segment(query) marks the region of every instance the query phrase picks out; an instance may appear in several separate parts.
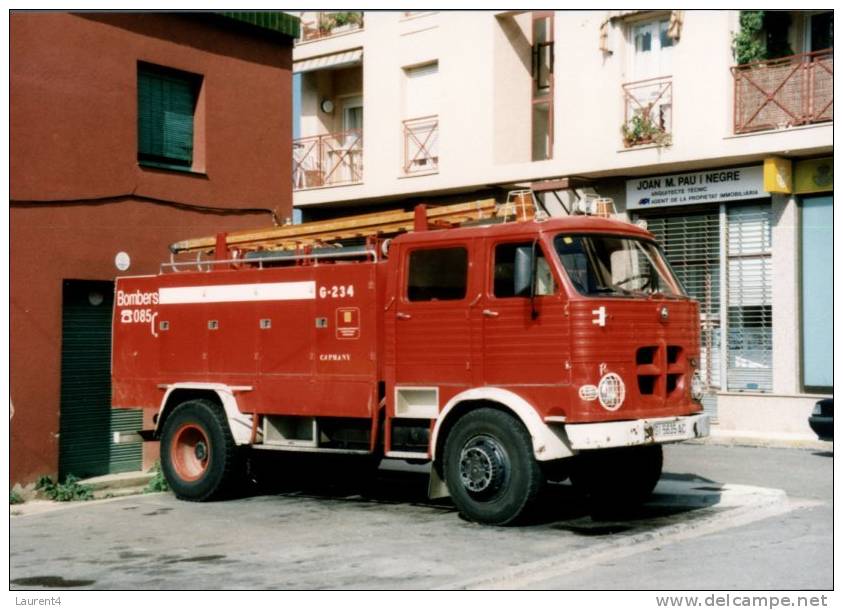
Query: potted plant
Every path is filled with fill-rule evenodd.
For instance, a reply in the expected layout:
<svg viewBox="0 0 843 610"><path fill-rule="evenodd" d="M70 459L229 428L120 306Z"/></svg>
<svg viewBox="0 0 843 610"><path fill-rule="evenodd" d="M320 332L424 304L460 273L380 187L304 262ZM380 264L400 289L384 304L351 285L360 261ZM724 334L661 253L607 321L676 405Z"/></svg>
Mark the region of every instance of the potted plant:
<svg viewBox="0 0 843 610"><path fill-rule="evenodd" d="M363 17L361 12L337 12L332 15L334 25L332 33L337 33L362 28Z"/></svg>
<svg viewBox="0 0 843 610"><path fill-rule="evenodd" d="M668 146L671 142L671 135L651 118L648 113L640 112L636 112L630 121L622 126L622 134L625 147L629 148L636 146L648 144L655 144L659 146Z"/></svg>

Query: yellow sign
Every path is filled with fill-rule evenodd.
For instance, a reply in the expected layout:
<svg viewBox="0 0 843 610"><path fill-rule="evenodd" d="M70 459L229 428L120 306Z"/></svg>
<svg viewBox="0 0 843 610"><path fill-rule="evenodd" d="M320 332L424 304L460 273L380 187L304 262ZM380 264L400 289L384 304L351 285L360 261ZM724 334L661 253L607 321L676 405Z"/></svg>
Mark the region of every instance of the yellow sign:
<svg viewBox="0 0 843 610"><path fill-rule="evenodd" d="M799 194L808 193L825 192L833 190L833 157L812 159L795 162L795 169L794 192Z"/></svg>
<svg viewBox="0 0 843 610"><path fill-rule="evenodd" d="M793 191L792 170L792 164L791 160L778 157L769 157L764 160L763 170L764 184L764 191L771 193L790 193Z"/></svg>

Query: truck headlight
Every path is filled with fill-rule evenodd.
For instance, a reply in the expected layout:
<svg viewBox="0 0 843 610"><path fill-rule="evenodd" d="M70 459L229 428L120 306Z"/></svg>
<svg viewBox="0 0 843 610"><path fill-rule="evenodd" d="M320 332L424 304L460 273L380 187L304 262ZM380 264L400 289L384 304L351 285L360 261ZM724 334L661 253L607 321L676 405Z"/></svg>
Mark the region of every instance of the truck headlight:
<svg viewBox="0 0 843 610"><path fill-rule="evenodd" d="M702 400L704 393L704 385L702 380L698 372L694 372L692 379L691 386L691 393L693 400L699 402Z"/></svg>
<svg viewBox="0 0 843 610"><path fill-rule="evenodd" d="M615 373L607 373L601 379L598 385L598 399L601 405L607 410L614 411L618 409L624 401L625 395L625 386L620 376Z"/></svg>

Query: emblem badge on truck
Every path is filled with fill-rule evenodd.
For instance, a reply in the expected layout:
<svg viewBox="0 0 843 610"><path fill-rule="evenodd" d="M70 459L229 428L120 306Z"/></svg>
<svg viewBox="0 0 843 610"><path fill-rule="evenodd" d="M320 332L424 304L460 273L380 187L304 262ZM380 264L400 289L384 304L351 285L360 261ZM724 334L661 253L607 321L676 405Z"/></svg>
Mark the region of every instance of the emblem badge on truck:
<svg viewBox="0 0 843 610"><path fill-rule="evenodd" d="M661 322L665 323L668 321L669 317L669 311L667 307L668 306L662 306L659 311L659 315Z"/></svg>

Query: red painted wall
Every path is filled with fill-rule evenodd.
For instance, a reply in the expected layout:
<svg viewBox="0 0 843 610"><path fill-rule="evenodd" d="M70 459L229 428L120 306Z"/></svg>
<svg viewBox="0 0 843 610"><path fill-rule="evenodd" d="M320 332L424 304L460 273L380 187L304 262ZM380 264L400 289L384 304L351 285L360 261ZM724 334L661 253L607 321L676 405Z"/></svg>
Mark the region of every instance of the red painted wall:
<svg viewBox="0 0 843 610"><path fill-rule="evenodd" d="M222 18L147 14L12 13L10 21L10 79L11 396L15 409L11 424L11 481L24 483L57 471L60 387L62 279L115 279L115 253L125 250L133 259L128 274L156 273L160 262L168 257L167 244L181 239L271 223L271 210L281 220L291 215L291 39L277 35L256 35ZM197 144L205 160L202 174L143 168L137 164L137 61L143 61L203 75L204 112L198 117Z"/></svg>

